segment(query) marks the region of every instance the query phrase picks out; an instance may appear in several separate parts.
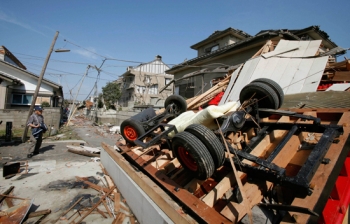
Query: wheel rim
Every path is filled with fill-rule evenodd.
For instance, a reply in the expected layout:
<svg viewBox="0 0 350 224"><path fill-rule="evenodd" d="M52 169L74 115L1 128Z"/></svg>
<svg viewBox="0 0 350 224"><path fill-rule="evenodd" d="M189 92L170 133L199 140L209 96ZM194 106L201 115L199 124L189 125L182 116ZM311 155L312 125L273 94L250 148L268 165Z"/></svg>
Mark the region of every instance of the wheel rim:
<svg viewBox="0 0 350 224"><path fill-rule="evenodd" d="M196 171L198 167L194 159L193 158L185 148L181 146L180 145L177 149L179 157L186 167L192 171Z"/></svg>
<svg viewBox="0 0 350 224"><path fill-rule="evenodd" d="M138 135L135 129L131 126L126 126L124 129L124 134L127 139L128 137L128 139L133 141L137 139L138 137Z"/></svg>

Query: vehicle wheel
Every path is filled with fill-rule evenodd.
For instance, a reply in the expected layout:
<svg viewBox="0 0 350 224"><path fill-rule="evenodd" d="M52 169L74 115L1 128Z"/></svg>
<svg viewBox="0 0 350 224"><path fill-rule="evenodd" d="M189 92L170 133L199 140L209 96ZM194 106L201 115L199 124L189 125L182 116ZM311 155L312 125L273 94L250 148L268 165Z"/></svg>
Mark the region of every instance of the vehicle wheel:
<svg viewBox="0 0 350 224"><path fill-rule="evenodd" d="M144 134L145 134L145 131L143 127L139 121L134 120L130 119L125 119L121 124L121 134L127 143L129 143L133 144L134 141Z"/></svg>
<svg viewBox="0 0 350 224"><path fill-rule="evenodd" d="M257 82L264 83L271 87L276 93L278 95L279 101L279 109L282 105L284 100L284 94L283 90L280 85L276 82L270 79L266 78L261 78L251 81L253 82Z"/></svg>
<svg viewBox="0 0 350 224"><path fill-rule="evenodd" d="M173 104L173 107L172 107L176 115L178 115L186 111L187 109L187 103L185 99L179 95L170 95L165 101L164 106L166 109L168 105Z"/></svg>
<svg viewBox="0 0 350 224"><path fill-rule="evenodd" d="M172 140L172 149L174 154L177 158L182 166L190 172L193 173L196 178L200 180L205 180L214 174L215 168L214 162L209 152L203 143L197 138L189 132L181 132L176 134Z"/></svg>
<svg viewBox="0 0 350 224"><path fill-rule="evenodd" d="M152 108L148 108L143 110L142 111L135 115L129 118L131 120L142 122L146 121L156 116L155 110Z"/></svg>
<svg viewBox="0 0 350 224"><path fill-rule="evenodd" d="M239 100L240 98L241 105L245 100L249 100L250 98L254 98L258 100L258 104L259 108L279 109L279 100L276 92L268 85L264 83L257 82L253 82L243 87L243 88L240 93Z"/></svg>
<svg viewBox="0 0 350 224"><path fill-rule="evenodd" d="M192 134L198 138L206 147L211 155L213 159L215 166L216 169L222 166L224 162L225 156L225 149L223 145L216 135L208 128L200 124L191 124L191 125L187 127L184 131L188 132Z"/></svg>

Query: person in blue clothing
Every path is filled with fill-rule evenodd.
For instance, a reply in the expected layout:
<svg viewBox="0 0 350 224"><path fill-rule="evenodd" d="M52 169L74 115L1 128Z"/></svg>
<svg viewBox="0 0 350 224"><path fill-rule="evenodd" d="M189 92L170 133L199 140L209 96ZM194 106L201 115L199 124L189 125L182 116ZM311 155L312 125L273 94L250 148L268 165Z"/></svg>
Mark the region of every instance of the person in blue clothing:
<svg viewBox="0 0 350 224"><path fill-rule="evenodd" d="M34 111L34 112L30 117L28 121L27 126L31 127L31 137L30 135L31 144L28 150L27 158L31 158L34 154L35 155L39 154L39 150L41 146L43 133L45 133L47 129L47 128L44 122L44 118L42 114L43 110L44 109L40 106L35 106Z"/></svg>

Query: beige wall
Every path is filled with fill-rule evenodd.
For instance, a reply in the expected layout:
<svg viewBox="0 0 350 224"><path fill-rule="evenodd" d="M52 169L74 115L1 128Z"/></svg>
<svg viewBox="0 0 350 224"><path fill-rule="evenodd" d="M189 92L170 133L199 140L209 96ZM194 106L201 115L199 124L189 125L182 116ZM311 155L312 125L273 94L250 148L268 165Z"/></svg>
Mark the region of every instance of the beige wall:
<svg viewBox="0 0 350 224"><path fill-rule="evenodd" d="M2 130L6 129L6 122L12 122L12 127L15 128L21 128L25 127L28 114L28 110L14 109L0 109L0 118L3 122L0 126L0 130ZM43 112L45 123L48 127L53 127L57 129L59 128L61 117L62 111L61 113L61 108L45 108Z"/></svg>

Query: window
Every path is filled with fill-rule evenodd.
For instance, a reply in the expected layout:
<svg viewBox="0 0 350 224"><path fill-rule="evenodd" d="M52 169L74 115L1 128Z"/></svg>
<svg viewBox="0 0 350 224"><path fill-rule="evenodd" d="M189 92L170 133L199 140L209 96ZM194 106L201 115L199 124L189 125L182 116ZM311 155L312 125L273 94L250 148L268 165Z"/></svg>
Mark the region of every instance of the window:
<svg viewBox="0 0 350 224"><path fill-rule="evenodd" d="M170 78L165 78L165 85L166 85L170 83L172 79Z"/></svg>
<svg viewBox="0 0 350 224"><path fill-rule="evenodd" d="M149 94L158 94L158 84L155 84L153 85L149 88Z"/></svg>
<svg viewBox="0 0 350 224"><path fill-rule="evenodd" d="M219 49L219 44L212 46L205 49L204 52L206 53L210 53Z"/></svg>
<svg viewBox="0 0 350 224"><path fill-rule="evenodd" d="M33 96L31 95L17 94L13 94L12 97L12 104L29 105L32 103Z"/></svg>

